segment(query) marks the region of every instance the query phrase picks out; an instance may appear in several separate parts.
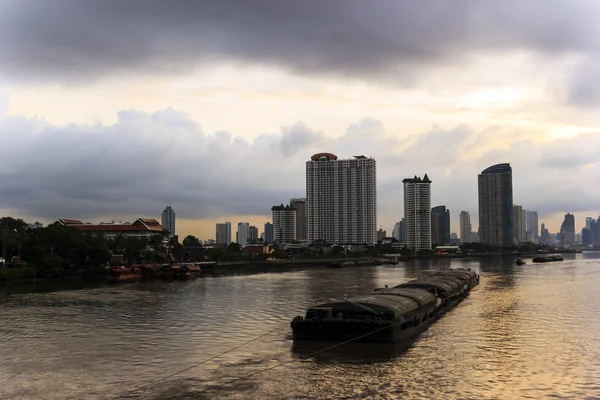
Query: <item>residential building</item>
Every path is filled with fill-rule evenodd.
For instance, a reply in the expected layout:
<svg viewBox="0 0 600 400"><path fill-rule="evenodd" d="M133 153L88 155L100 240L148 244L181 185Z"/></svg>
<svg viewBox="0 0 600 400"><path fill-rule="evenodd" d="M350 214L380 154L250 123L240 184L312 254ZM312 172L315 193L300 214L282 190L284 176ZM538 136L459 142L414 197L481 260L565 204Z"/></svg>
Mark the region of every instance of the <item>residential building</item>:
<svg viewBox="0 0 600 400"><path fill-rule="evenodd" d="M518 205L514 205L513 208L514 209L513 214L513 222L515 242L520 243L525 241L525 238L523 236L523 232L525 232L525 228L522 226L527 222L523 220L523 211L522 206Z"/></svg>
<svg viewBox="0 0 600 400"><path fill-rule="evenodd" d="M447 245L451 243L450 232L450 211L443 205L437 206L431 209L431 242L439 246L442 245Z"/></svg>
<svg viewBox="0 0 600 400"><path fill-rule="evenodd" d="M479 238L482 243L498 246L508 246L514 243L513 197L512 182L512 169L509 163L504 163L491 166L484 170L478 175L479 219Z"/></svg>
<svg viewBox="0 0 600 400"><path fill-rule="evenodd" d="M296 209L296 241L306 241L308 233L307 232L307 205L306 198L291 198L290 201L290 206Z"/></svg>
<svg viewBox="0 0 600 400"><path fill-rule="evenodd" d="M169 231L169 236L173 237L176 233L175 228L175 223L176 215L174 211L171 206L172 205L168 205L163 211L161 216L162 218L162 226Z"/></svg>
<svg viewBox="0 0 600 400"><path fill-rule="evenodd" d="M258 241L259 232L257 227L255 226L250 226L249 229L249 243L257 243Z"/></svg>
<svg viewBox="0 0 600 400"><path fill-rule="evenodd" d="M416 252L421 251L430 251L432 247L431 228L431 182L426 173L422 179L417 176L403 180L404 188L404 220L406 224L406 243L408 248Z"/></svg>
<svg viewBox="0 0 600 400"><path fill-rule="evenodd" d="M342 245L361 244L374 244L377 240L377 196L376 163L375 159L362 156L356 156L352 159L338 159L336 155L329 153L319 153L312 156L310 161L306 162L306 176L308 235L308 242L323 241L330 244Z"/></svg>
<svg viewBox="0 0 600 400"><path fill-rule="evenodd" d="M536 211L527 210L526 215L526 241L538 244L539 240L538 212Z"/></svg>
<svg viewBox="0 0 600 400"><path fill-rule="evenodd" d="M573 214L567 213L564 218L563 222L561 225L560 235L561 237L561 244L570 245L575 243L575 222Z"/></svg>
<svg viewBox="0 0 600 400"><path fill-rule="evenodd" d="M223 223L216 223L216 244L227 246L232 242L231 226L231 222L228 221Z"/></svg>
<svg viewBox="0 0 600 400"><path fill-rule="evenodd" d="M387 232L381 228L377 231L377 241L379 242L386 238L387 236Z"/></svg>
<svg viewBox="0 0 600 400"><path fill-rule="evenodd" d="M59 219L56 223L60 225L71 227L83 232L87 232L93 235L100 235L107 239L114 239L119 235L125 237L146 238L164 233L165 228L159 224L157 220L148 218L139 218L132 223L127 222L123 223L101 223L97 224L85 223L79 220L67 219Z"/></svg>
<svg viewBox="0 0 600 400"><path fill-rule="evenodd" d="M594 221L594 218L590 217L586 217L585 222L585 228L590 229L591 229L592 226L591 226Z"/></svg>
<svg viewBox="0 0 600 400"><path fill-rule="evenodd" d="M238 225L236 236L236 241L239 245L244 246L249 243L249 234L250 236L249 228L250 226L248 222L239 222Z"/></svg>
<svg viewBox="0 0 600 400"><path fill-rule="evenodd" d="M266 222L264 226L264 243L271 244L275 243L274 242L274 231L273 224L269 222Z"/></svg>
<svg viewBox="0 0 600 400"><path fill-rule="evenodd" d="M459 218L460 232L460 237L461 243L468 243L472 240L471 236L472 228L470 220L470 213L466 211L461 211Z"/></svg>
<svg viewBox="0 0 600 400"><path fill-rule="evenodd" d="M289 206L285 206L282 204L279 206L273 206L272 209L273 230L274 236L274 243L291 243L295 241L296 229L296 208Z"/></svg>

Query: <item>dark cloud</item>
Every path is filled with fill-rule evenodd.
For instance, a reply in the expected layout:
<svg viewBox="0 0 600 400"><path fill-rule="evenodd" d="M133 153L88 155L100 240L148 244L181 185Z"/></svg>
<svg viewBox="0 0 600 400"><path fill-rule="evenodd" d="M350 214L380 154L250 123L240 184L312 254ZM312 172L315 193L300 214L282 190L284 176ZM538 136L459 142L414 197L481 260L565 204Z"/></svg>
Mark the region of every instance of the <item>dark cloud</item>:
<svg viewBox="0 0 600 400"><path fill-rule="evenodd" d="M465 125L449 129L437 127L417 135L392 136L387 134L381 122L370 117L351 124L343 135L332 138L300 122L283 128L278 133L264 133L251 142L226 132L203 133L199 124L183 113L169 109L152 113L131 110L119 112L119 121L113 125L76 125L56 126L39 119L5 117L0 119L0 140L6 150L0 160L0 208L15 214L52 219L63 217L89 219L114 216L157 216L166 203L172 203L180 218L212 218L251 214L268 215L271 206L305 194L305 163L315 152L330 151L342 158L363 154L378 160L378 202L381 224L388 227L402 216L402 179L427 173L433 181L432 192L434 204L446 204L455 216L462 210L470 211L475 224L477 219L477 174L489 165L501 162L511 162L514 173L515 202L544 214L595 209L600 190L597 185L585 183L600 181L600 134L589 133L538 145L497 128L477 132ZM511 138L504 147L485 151L496 141Z"/></svg>
<svg viewBox="0 0 600 400"><path fill-rule="evenodd" d="M125 74L152 73L175 73L217 62L247 63L280 67L301 74L334 74L409 82L428 67L464 63L475 53L522 50L545 54L593 53L598 51L598 3L592 0L567 2L557 0L467 1L409 1L381 0L376 3L361 0L297 1L265 0L173 1L151 0L56 0L48 3L31 0L5 0L0 7L0 74L10 80L22 79L39 81L84 82L88 80Z"/></svg>
<svg viewBox="0 0 600 400"><path fill-rule="evenodd" d="M600 106L600 58L596 59L589 58L578 62L573 70L568 91L568 99L570 104L588 108L594 108Z"/></svg>

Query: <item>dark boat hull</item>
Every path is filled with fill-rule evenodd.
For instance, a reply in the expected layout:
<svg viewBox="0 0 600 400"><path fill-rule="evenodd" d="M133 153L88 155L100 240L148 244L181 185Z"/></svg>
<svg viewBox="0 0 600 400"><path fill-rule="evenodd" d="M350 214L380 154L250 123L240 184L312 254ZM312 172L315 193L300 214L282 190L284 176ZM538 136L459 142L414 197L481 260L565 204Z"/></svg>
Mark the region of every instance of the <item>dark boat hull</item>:
<svg viewBox="0 0 600 400"><path fill-rule="evenodd" d="M383 321L363 321L344 319L307 319L303 317L297 317L291 322L293 341L325 341L344 342L348 341L367 342L396 343L409 342L423 332L449 308L453 307L462 301L479 282L478 276L463 288L438 303L428 314L421 319L403 323Z"/></svg>

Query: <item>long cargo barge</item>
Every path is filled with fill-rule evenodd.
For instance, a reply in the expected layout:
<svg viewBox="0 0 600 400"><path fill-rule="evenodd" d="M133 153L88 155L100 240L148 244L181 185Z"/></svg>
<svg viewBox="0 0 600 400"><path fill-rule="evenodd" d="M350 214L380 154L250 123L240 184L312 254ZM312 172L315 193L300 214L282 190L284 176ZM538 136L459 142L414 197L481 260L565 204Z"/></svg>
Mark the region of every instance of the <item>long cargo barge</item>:
<svg viewBox="0 0 600 400"><path fill-rule="evenodd" d="M397 343L410 340L428 328L443 312L446 308L454 306L467 296L479 282L479 274L469 269L453 269L437 271L427 276L418 278L391 288L376 289L369 294L321 304L308 308L304 316L296 316L291 323L294 341L336 341L340 342L352 340L367 342L378 342Z"/></svg>

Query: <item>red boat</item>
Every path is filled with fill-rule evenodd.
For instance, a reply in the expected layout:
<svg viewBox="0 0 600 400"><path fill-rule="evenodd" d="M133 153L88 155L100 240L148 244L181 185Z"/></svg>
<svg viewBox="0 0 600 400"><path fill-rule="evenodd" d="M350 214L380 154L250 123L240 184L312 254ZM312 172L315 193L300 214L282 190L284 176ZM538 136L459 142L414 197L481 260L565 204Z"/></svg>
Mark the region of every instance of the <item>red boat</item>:
<svg viewBox="0 0 600 400"><path fill-rule="evenodd" d="M138 266L141 270L142 273L142 277L146 279L154 279L159 277L161 273L161 268L163 267L159 264L142 264Z"/></svg>
<svg viewBox="0 0 600 400"><path fill-rule="evenodd" d="M109 282L113 283L120 282L126 282L137 281L141 279L142 273L139 267L135 266L128 267L124 266L117 266L109 269Z"/></svg>

